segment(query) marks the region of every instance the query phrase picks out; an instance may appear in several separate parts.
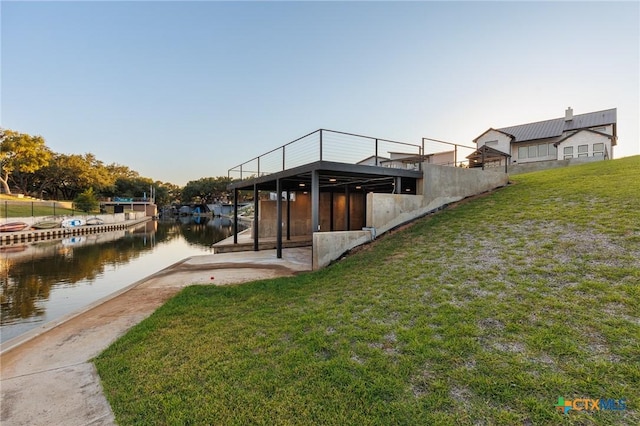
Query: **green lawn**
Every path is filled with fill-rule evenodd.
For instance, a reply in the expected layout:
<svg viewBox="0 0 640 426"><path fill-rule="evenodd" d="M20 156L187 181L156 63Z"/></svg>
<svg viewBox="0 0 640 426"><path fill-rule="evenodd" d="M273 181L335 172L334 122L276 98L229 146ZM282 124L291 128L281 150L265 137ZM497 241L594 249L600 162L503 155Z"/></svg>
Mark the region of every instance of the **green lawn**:
<svg viewBox="0 0 640 426"><path fill-rule="evenodd" d="M441 425L640 424L640 156L512 177L516 184L421 220L323 270L286 279L276 279L229 287L196 286L185 289L94 360L119 424L273 424ZM626 399L626 410L558 413L554 407L560 396L567 400L582 398Z"/></svg>
<svg viewBox="0 0 640 426"><path fill-rule="evenodd" d="M37 217L44 216L71 215L82 212L80 211L62 207L58 201L37 201L29 199L20 199L5 195L0 195L0 221L7 219L22 217ZM66 202L63 204L67 205L70 203Z"/></svg>

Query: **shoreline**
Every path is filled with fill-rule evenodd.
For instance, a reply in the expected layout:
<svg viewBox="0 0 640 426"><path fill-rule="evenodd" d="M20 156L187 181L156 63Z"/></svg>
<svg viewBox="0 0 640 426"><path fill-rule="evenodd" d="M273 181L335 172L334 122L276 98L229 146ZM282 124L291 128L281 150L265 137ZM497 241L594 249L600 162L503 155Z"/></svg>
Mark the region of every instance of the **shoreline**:
<svg viewBox="0 0 640 426"><path fill-rule="evenodd" d="M1 404L0 423L43 425L58 424L115 424L113 413L102 391L99 378L91 360L133 327L148 317L159 307L185 287L193 285L232 285L263 279L290 276L311 270L311 247L283 249L283 259L276 259L275 250L204 255L188 257L129 285L81 309L7 341L1 345L0 358Z"/></svg>

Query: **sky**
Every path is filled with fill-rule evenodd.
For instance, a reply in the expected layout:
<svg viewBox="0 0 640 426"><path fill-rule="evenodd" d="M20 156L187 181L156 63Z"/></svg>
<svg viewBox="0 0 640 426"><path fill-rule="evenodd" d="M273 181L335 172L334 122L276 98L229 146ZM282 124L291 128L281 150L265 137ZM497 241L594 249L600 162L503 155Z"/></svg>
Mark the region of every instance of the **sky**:
<svg viewBox="0 0 640 426"><path fill-rule="evenodd" d="M568 106L577 114L617 107L618 145L613 153L616 158L640 154L640 2L222 2L210 1L182 2L4 1L0 2L1 43L0 92L0 126L44 138L52 151L68 154L91 153L106 164L117 163L139 172L142 176L182 186L203 177L226 176L228 169L317 129L323 128L418 144L425 137L468 145L485 130L561 117Z"/></svg>

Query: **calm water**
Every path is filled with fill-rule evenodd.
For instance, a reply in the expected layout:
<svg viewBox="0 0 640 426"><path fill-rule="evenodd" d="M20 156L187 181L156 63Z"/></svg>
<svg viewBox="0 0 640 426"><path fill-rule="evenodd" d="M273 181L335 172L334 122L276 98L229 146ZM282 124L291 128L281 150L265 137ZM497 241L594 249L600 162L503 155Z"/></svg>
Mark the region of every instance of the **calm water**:
<svg viewBox="0 0 640 426"><path fill-rule="evenodd" d="M189 256L212 253L211 245L233 234L232 223L226 219L195 218L188 217L172 222L148 222L132 229L15 246L0 246L0 341L5 341L79 309Z"/></svg>

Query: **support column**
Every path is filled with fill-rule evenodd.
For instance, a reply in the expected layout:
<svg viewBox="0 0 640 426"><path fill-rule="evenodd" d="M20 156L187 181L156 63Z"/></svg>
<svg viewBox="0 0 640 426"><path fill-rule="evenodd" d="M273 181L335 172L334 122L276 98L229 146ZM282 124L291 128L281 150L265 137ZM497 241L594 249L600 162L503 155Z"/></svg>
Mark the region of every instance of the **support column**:
<svg viewBox="0 0 640 426"><path fill-rule="evenodd" d="M234 227L234 244L238 244L238 200L239 190L236 188L234 188L234 217L233 221Z"/></svg>
<svg viewBox="0 0 640 426"><path fill-rule="evenodd" d="M333 189L330 193L330 231L333 232L334 230L334 194Z"/></svg>
<svg viewBox="0 0 640 426"><path fill-rule="evenodd" d="M402 194L402 186L401 177L396 177L395 180L394 194Z"/></svg>
<svg viewBox="0 0 640 426"><path fill-rule="evenodd" d="M258 239L259 231L259 225L258 216L259 216L258 212L259 206L258 191L257 184L254 184L254 219L253 223L254 239L254 251L259 251L259 237Z"/></svg>
<svg viewBox="0 0 640 426"><path fill-rule="evenodd" d="M291 194L290 190L286 190L287 204L287 224L286 239L289 241L291 238L291 231L290 233L291 227Z"/></svg>
<svg viewBox="0 0 640 426"><path fill-rule="evenodd" d="M320 231L319 212L319 204L320 200L319 187L319 172L316 170L312 171L311 194L312 233Z"/></svg>
<svg viewBox="0 0 640 426"><path fill-rule="evenodd" d="M350 193L349 186L345 184L345 217L346 231L350 231L351 226L350 219Z"/></svg>
<svg viewBox="0 0 640 426"><path fill-rule="evenodd" d="M276 201L277 210L276 245L277 257L278 259L282 258L282 191L281 180L276 178L276 183L277 203Z"/></svg>

